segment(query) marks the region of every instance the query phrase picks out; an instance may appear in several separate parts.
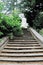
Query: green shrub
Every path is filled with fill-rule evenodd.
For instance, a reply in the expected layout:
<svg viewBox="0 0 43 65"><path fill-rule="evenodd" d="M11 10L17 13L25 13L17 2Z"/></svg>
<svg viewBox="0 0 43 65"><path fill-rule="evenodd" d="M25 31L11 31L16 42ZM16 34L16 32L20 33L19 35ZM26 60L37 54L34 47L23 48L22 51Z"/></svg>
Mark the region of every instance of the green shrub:
<svg viewBox="0 0 43 65"><path fill-rule="evenodd" d="M13 17L14 23L15 24L13 28L13 34L16 36L21 36L22 34L21 22L21 19L17 16L19 15L14 15L13 13Z"/></svg>
<svg viewBox="0 0 43 65"><path fill-rule="evenodd" d="M16 25L13 29L13 34L16 36L22 36L22 34L23 32L21 27L17 26Z"/></svg>
<svg viewBox="0 0 43 65"><path fill-rule="evenodd" d="M0 14L0 27L1 31L5 34L3 35L7 35L7 34L12 32L14 34L15 32L16 35L20 35L22 31L21 24L21 20L17 15L11 14L8 16L9 15ZM5 31L6 31L6 32L5 33Z"/></svg>

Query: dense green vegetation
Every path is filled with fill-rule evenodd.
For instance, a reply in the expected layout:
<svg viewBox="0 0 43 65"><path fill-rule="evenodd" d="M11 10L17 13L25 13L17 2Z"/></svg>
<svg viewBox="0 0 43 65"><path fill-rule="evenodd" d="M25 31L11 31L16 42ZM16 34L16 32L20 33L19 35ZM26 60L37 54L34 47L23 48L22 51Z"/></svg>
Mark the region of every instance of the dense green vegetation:
<svg viewBox="0 0 43 65"><path fill-rule="evenodd" d="M20 0L20 1L19 0L7 0L5 1L5 0L2 0L3 2L0 2L0 37L5 35L15 35L16 36L16 35L18 36L22 34L22 28L21 28L21 19L18 17L18 15L20 12L23 12L25 15L26 18L27 18L27 22L28 22L28 24L39 32L41 33L40 30L43 29L43 1L42 0ZM5 11L6 10L6 13L4 14L1 13L3 9ZM5 32L5 31L7 31ZM17 9L17 10L16 9ZM18 11L17 10L18 10ZM9 13L8 13L9 12ZM11 34L10 33L11 33Z"/></svg>
<svg viewBox="0 0 43 65"><path fill-rule="evenodd" d="M8 35L10 35L10 33L13 33L13 35L18 36L22 35L22 34L21 21L21 20L18 15L18 14L17 10L15 13L13 10L12 14L9 14L7 15L0 12L0 37ZM0 11L3 9L2 6L3 5L0 5L1 9L0 7Z"/></svg>
<svg viewBox="0 0 43 65"><path fill-rule="evenodd" d="M9 33L13 32L14 35L21 35L22 29L20 26L21 26L21 19L17 16L15 14L11 14L8 16L9 15L0 14L2 15L0 21L0 29L3 34L6 35ZM2 35L2 34L1 33L1 35Z"/></svg>

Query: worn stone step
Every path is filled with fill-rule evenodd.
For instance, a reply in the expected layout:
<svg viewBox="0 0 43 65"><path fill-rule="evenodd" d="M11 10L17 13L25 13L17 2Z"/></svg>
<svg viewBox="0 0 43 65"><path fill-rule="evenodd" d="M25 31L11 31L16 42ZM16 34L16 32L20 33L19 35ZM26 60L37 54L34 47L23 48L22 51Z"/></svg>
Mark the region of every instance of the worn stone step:
<svg viewBox="0 0 43 65"><path fill-rule="evenodd" d="M19 44L23 43L21 44L28 44L26 43L31 44L33 43L34 44L39 42L9 42L10 44L17 43L21 43Z"/></svg>
<svg viewBox="0 0 43 65"><path fill-rule="evenodd" d="M0 62L0 65L43 65L43 62Z"/></svg>
<svg viewBox="0 0 43 65"><path fill-rule="evenodd" d="M31 38L15 38L15 40L24 40L22 39L26 40L30 40L30 39ZM34 40L36 39L32 39L32 37L31 40Z"/></svg>
<svg viewBox="0 0 43 65"><path fill-rule="evenodd" d="M22 46L33 45L41 45L39 44L6 44L9 45L16 45L14 46L18 45L16 46Z"/></svg>
<svg viewBox="0 0 43 65"><path fill-rule="evenodd" d="M43 65L43 61L39 62L3 62L5 61L1 62L0 61L0 65Z"/></svg>
<svg viewBox="0 0 43 65"><path fill-rule="evenodd" d="M15 36L13 37L16 38L23 38L28 37L31 38L29 37L35 38L31 35L28 36L27 34L22 34L24 35L19 37Z"/></svg>
<svg viewBox="0 0 43 65"><path fill-rule="evenodd" d="M36 40L34 38L30 38L26 37L27 38L13 38L16 40L24 40L22 39L27 40L31 40L29 39L34 40Z"/></svg>
<svg viewBox="0 0 43 65"><path fill-rule="evenodd" d="M42 49L43 51L43 48L25 48L21 49L13 48L5 48L3 49L12 50L32 50L30 49L34 50L32 49L38 50Z"/></svg>
<svg viewBox="0 0 43 65"><path fill-rule="evenodd" d="M5 57L0 57L0 63L1 61L8 62L42 62L43 61L43 57L38 57L32 58L34 57L30 58L11 58L7 57L3 58Z"/></svg>
<svg viewBox="0 0 43 65"><path fill-rule="evenodd" d="M15 47L31 47L36 46L34 47L39 46L41 45L31 45L33 44L29 45L13 45L15 44L9 45L9 44L6 46Z"/></svg>
<svg viewBox="0 0 43 65"><path fill-rule="evenodd" d="M43 48L39 47L11 47L5 46L4 50L5 49L13 49L18 50L29 49L43 49Z"/></svg>
<svg viewBox="0 0 43 65"><path fill-rule="evenodd" d="M9 40L9 42L37 42L37 40Z"/></svg>
<svg viewBox="0 0 43 65"><path fill-rule="evenodd" d="M19 37L13 37L16 38L27 38L25 37L31 38L35 38L33 36L29 36L24 34L23 36Z"/></svg>
<svg viewBox="0 0 43 65"><path fill-rule="evenodd" d="M27 44L21 43L9 43L6 45L10 44L11 46L11 44L18 45L31 45L40 44L38 43L25 43Z"/></svg>
<svg viewBox="0 0 43 65"><path fill-rule="evenodd" d="M2 52L6 52L11 53L9 52L14 53L27 53L32 52L30 53L34 52L32 53L37 52L43 52L43 50L38 50L40 49L36 50L35 49L31 50L9 50L11 49L7 50L3 49L5 50L2 50Z"/></svg>
<svg viewBox="0 0 43 65"><path fill-rule="evenodd" d="M43 53L37 54L38 53L32 54L28 54L30 53L26 54L12 54L0 53L0 57L43 57Z"/></svg>
<svg viewBox="0 0 43 65"><path fill-rule="evenodd" d="M37 48L41 49L42 48L43 49L40 45L40 47L13 47L6 46L3 48L11 48L22 49L26 49L27 48L27 49L31 48L35 49L33 48L39 49Z"/></svg>
<svg viewBox="0 0 43 65"><path fill-rule="evenodd" d="M31 45L27 46L17 46L9 45L6 47L20 47L18 48L23 47L36 47L36 44L35 46ZM38 48L42 46L38 45L37 48L38 46Z"/></svg>

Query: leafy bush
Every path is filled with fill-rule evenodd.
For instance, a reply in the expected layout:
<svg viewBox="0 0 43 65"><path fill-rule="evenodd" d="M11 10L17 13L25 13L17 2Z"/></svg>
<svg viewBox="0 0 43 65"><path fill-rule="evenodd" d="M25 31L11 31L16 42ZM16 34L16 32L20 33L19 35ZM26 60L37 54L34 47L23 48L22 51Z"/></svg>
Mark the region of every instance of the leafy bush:
<svg viewBox="0 0 43 65"><path fill-rule="evenodd" d="M13 32L11 33L15 33L14 36L15 34L18 35L16 34L20 35L22 31L22 28L20 27L21 25L21 20L17 15L11 14L8 16L9 15L0 14L1 15L0 18L0 27L1 31L5 34L3 35L8 35L6 34ZM6 32L5 33L5 31L6 31Z"/></svg>
<svg viewBox="0 0 43 65"><path fill-rule="evenodd" d="M13 29L13 34L16 36L22 36L22 34L23 32L21 27L17 26L16 25Z"/></svg>
<svg viewBox="0 0 43 65"><path fill-rule="evenodd" d="M11 30L14 24L12 18L8 17L10 16L6 16L4 17L2 22L5 27L9 30Z"/></svg>
<svg viewBox="0 0 43 65"><path fill-rule="evenodd" d="M4 14L0 14L1 15L0 18L0 29L4 34L5 35L6 35L8 30L6 26L4 25L6 25L6 21L4 19L5 15ZM5 31L6 31L6 32L5 33Z"/></svg>
<svg viewBox="0 0 43 65"><path fill-rule="evenodd" d="M21 22L21 20L18 16L14 15L13 14L13 18L15 25L13 28L13 34L16 36L21 36L22 34Z"/></svg>

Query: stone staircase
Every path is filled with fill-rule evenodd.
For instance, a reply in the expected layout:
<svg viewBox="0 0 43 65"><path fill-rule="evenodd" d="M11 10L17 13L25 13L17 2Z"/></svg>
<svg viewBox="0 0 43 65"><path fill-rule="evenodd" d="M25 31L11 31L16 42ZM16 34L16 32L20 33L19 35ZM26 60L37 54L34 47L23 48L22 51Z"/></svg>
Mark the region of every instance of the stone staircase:
<svg viewBox="0 0 43 65"><path fill-rule="evenodd" d="M23 37L14 37L14 39L13 40L9 40L9 41L5 46L3 50L1 51L0 56L0 65L43 65L43 49L40 44L31 34L31 33L26 30L24 30L24 34Z"/></svg>

